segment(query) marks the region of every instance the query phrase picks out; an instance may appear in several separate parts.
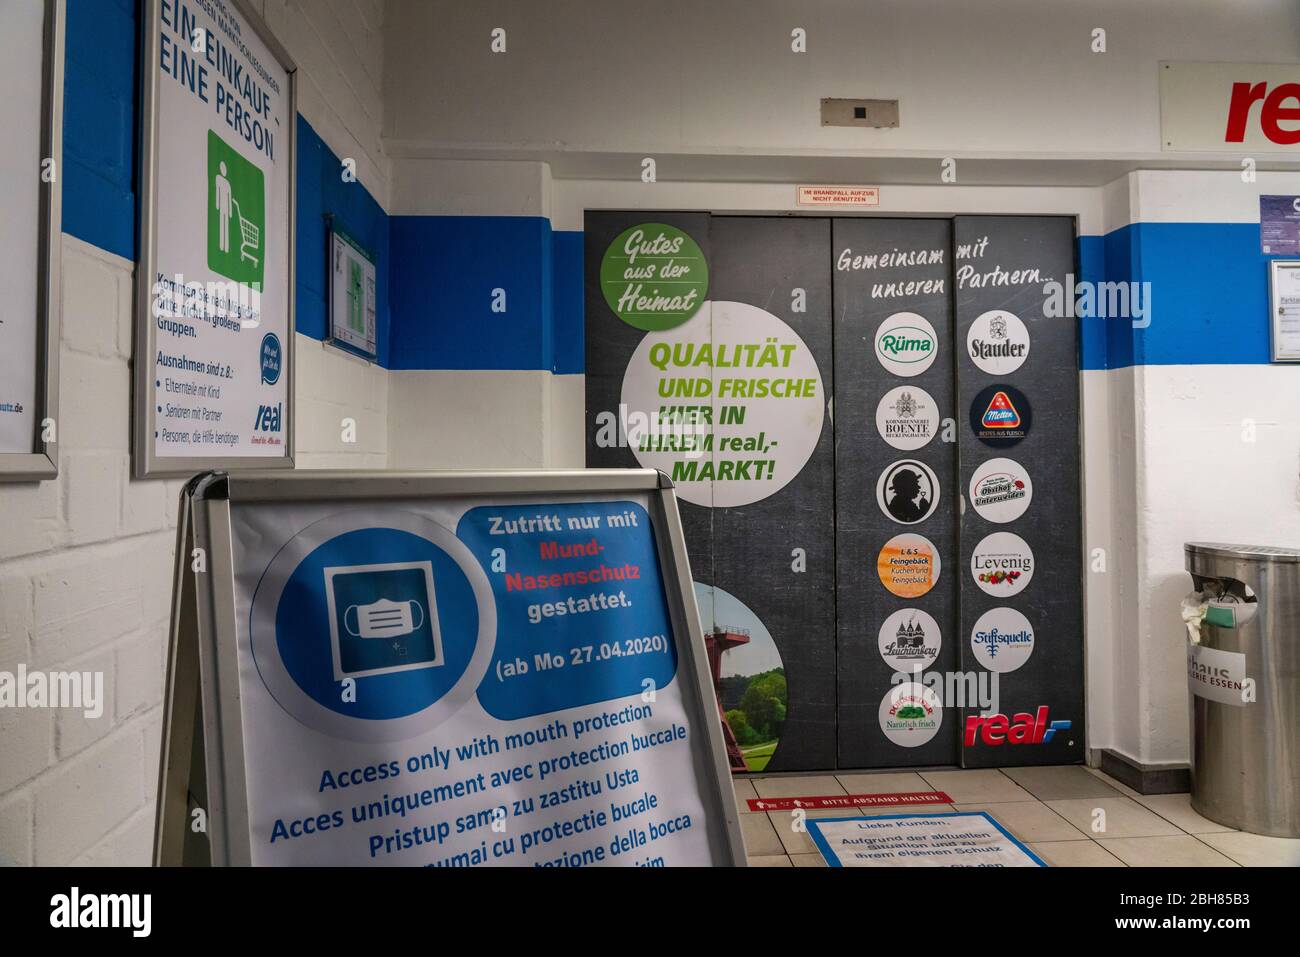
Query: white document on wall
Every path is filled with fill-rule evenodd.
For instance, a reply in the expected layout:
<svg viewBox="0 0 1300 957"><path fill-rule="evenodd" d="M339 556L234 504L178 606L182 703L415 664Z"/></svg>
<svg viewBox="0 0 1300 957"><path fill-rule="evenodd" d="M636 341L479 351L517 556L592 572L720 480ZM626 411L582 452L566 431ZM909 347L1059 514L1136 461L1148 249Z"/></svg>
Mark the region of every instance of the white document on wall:
<svg viewBox="0 0 1300 957"><path fill-rule="evenodd" d="M38 377L40 201L41 197L42 90L45 5L39 2L7 3L0 3L0 76L8 93L0 98L0 130L4 130L5 146L0 151L0 181L6 185L0 193L0 219L6 239L0 261L0 287L6 291L0 310L0 452L31 453L35 449Z"/></svg>
<svg viewBox="0 0 1300 957"><path fill-rule="evenodd" d="M1272 358L1276 361L1300 361L1300 262L1290 261L1274 261L1271 265L1270 302L1272 326Z"/></svg>
<svg viewBox="0 0 1300 957"><path fill-rule="evenodd" d="M335 228L331 233L331 285L330 306L331 340L372 359L376 354L376 265L372 257L357 243L341 230Z"/></svg>

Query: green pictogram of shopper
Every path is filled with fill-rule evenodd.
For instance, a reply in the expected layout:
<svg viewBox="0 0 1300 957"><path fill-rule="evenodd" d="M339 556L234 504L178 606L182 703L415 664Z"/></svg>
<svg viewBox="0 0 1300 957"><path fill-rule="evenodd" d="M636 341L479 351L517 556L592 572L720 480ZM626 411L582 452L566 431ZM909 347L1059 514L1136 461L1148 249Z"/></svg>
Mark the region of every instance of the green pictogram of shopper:
<svg viewBox="0 0 1300 957"><path fill-rule="evenodd" d="M213 131L209 131L207 174L208 212L208 266L214 271L236 282L260 285L263 280L265 196L263 171L225 142Z"/></svg>

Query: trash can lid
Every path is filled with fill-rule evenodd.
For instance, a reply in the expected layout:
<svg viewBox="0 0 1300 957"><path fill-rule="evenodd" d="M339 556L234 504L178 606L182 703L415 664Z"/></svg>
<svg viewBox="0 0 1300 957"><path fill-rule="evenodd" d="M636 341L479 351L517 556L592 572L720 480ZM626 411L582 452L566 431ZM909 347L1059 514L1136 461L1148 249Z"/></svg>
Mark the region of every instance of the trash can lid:
<svg viewBox="0 0 1300 957"><path fill-rule="evenodd" d="M1200 542L1187 542L1184 547L1187 555L1200 555L1241 560L1295 563L1300 561L1300 548L1294 548L1270 546Z"/></svg>

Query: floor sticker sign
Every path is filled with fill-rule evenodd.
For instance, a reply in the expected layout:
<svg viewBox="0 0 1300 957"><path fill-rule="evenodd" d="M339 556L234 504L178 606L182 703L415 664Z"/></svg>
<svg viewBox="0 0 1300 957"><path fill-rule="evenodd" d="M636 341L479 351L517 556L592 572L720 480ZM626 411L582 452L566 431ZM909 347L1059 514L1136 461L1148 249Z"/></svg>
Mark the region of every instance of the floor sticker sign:
<svg viewBox="0 0 1300 957"><path fill-rule="evenodd" d="M928 804L949 804L953 799L943 791L922 791L915 792L864 793L783 798L751 798L746 801L751 812L784 811L803 809L823 809L908 806Z"/></svg>
<svg viewBox="0 0 1300 957"><path fill-rule="evenodd" d="M148 162L143 172L142 259L138 279L135 474L192 473L206 467L290 465L292 416L290 360L293 307L293 179L296 117L294 65L260 21L230 3L189 0L150 0L145 6L147 44L143 104Z"/></svg>
<svg viewBox="0 0 1300 957"><path fill-rule="evenodd" d="M708 865L743 860L720 726L700 647L704 646L685 565L662 557L684 554L670 496L653 473L603 473L589 489L573 474L567 490L542 477L547 494L527 488L528 473L477 476L474 489L457 476L416 480L398 497L396 481L383 475L323 480L254 472L241 479L214 476L190 504L197 516L193 549L231 555L233 582L214 584L215 628L198 640L238 682L237 715L211 699L226 735L204 734L213 821L212 861L261 865L608 866ZM183 757L164 758L164 777L186 778ZM177 689L183 648L176 642L169 686ZM189 578L200 594L216 570ZM230 521L207 523L221 509ZM203 698L216 690L200 682Z"/></svg>
<svg viewBox="0 0 1300 957"><path fill-rule="evenodd" d="M807 819L808 832L830 867L1046 867L1045 863L986 812L959 812L931 815L913 814L844 818Z"/></svg>

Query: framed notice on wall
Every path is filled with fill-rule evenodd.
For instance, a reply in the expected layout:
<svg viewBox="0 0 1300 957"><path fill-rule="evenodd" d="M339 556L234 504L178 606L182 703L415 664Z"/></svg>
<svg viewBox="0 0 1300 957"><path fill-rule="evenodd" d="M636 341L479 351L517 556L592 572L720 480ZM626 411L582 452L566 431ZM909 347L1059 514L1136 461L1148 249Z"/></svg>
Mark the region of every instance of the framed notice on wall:
<svg viewBox="0 0 1300 957"><path fill-rule="evenodd" d="M293 61L244 0L146 0L143 21L141 260L138 269L133 455L135 476L191 473L207 468L292 467L293 435L294 248L296 87Z"/></svg>
<svg viewBox="0 0 1300 957"><path fill-rule="evenodd" d="M1300 362L1300 260L1273 260L1270 265L1271 360L1277 362Z"/></svg>
<svg viewBox="0 0 1300 957"><path fill-rule="evenodd" d="M0 156L0 180L6 184L0 205L6 239L4 255L0 257L0 287L5 290L5 304L0 310L0 480L38 480L57 475L59 316L61 210L62 116L64 0L40 2L0 3L0 79L11 93L0 99L0 126L8 140Z"/></svg>
<svg viewBox="0 0 1300 957"><path fill-rule="evenodd" d="M372 360L376 359L376 264L374 256L363 247L335 221L331 219L329 253L330 295L329 299L330 337L328 341L345 350Z"/></svg>

